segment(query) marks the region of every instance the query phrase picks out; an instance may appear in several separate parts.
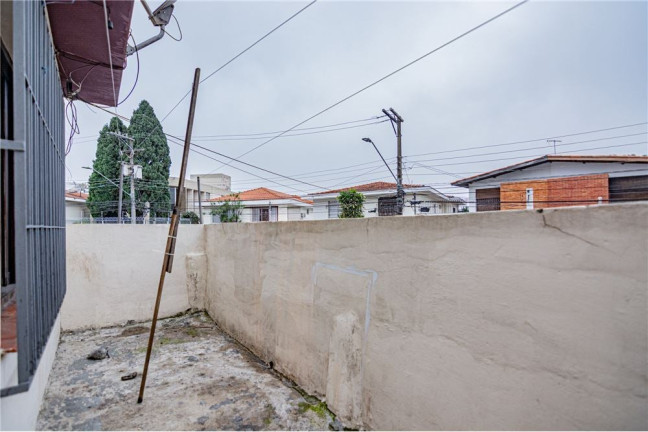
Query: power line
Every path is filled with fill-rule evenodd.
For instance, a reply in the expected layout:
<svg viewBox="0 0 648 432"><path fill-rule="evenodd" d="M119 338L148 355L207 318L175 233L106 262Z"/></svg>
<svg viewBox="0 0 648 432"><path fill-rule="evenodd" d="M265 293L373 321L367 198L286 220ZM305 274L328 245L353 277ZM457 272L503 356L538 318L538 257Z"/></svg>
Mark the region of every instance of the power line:
<svg viewBox="0 0 648 432"><path fill-rule="evenodd" d="M648 124L648 122L638 123L618 126L601 129L568 134L560 135L556 135L548 137L511 142L479 146L468 147L457 149L423 153L408 155L411 157L457 152L479 149L512 145L519 144L524 144L534 142L543 141L554 138L564 138L588 134L613 130L638 126L644 125Z"/></svg>
<svg viewBox="0 0 648 432"><path fill-rule="evenodd" d="M319 189L325 189L325 188L311 184L311 183L301 181L257 166L243 161L236 161L240 163L262 171L267 172L280 177L295 181L299 183L315 187ZM191 142L190 145L218 155L227 159L233 160L234 158L231 157ZM90 103L94 107L110 114L118 117L125 121L131 122L131 119L122 115L112 113L103 107ZM163 132L163 134L169 138L173 138L171 140L174 144L182 146L184 141L180 138L176 136ZM222 162L222 161L206 155L194 149L190 148L191 151L217 161L218 162ZM264 179L263 177L257 175L236 167L231 167L233 168L259 178ZM305 193L305 191L294 188L289 188L292 189ZM280 185L280 183L273 181L270 182Z"/></svg>
<svg viewBox="0 0 648 432"><path fill-rule="evenodd" d="M288 132L313 119L348 100L405 69L429 56L486 25L507 14L517 8L528 2L530 0L524 0L498 14L441 45L377 80L367 85L359 90L340 100L295 125L286 131L281 133L258 145L236 157L237 160L273 141ZM219 169L226 165L217 167L214 171Z"/></svg>
<svg viewBox="0 0 648 432"><path fill-rule="evenodd" d="M219 67L204 78L200 80L201 84L226 67L248 51L272 34L277 30L289 22L297 16L317 2L317 0L314 0L302 8L258 39L253 43L235 56ZM163 118L160 122L161 123L174 111L191 92L189 89L174 106Z"/></svg>
<svg viewBox="0 0 648 432"><path fill-rule="evenodd" d="M326 133L335 131L351 129L369 126L379 124L385 122L389 120L382 120L364 124L330 129L307 132L292 134L288 134L282 135L282 138L286 138L290 137L308 135ZM226 138L196 139L195 141L207 142L218 141L245 141L267 139L267 137L246 137L244 138Z"/></svg>
<svg viewBox="0 0 648 432"><path fill-rule="evenodd" d="M417 159L412 159L415 161L438 161L460 159L485 156L499 154L504 154L528 151L533 150L544 149L549 146L544 145L542 146L530 147L526 148L506 150L484 153L478 153L467 155L455 156L423 160ZM642 135L647 135L646 131L640 133L630 134L594 139L558 144L557 147L562 148L562 147L586 143L603 141L607 140L631 137Z"/></svg>
<svg viewBox="0 0 648 432"><path fill-rule="evenodd" d="M334 127L363 122L374 121L385 117L385 114L380 116L373 116L368 118L350 121L327 125L311 127L305 128L293 129L293 131L302 131ZM240 134L211 135L195 135L194 138L213 138L236 137L256 136L263 135L271 135L283 132L285 131L273 131L271 132Z"/></svg>
<svg viewBox="0 0 648 432"><path fill-rule="evenodd" d="M291 187L285 185L242 169L238 167L232 167L232 168L245 173L277 185L284 187L304 193L305 191ZM257 169L268 172L272 173L280 177L285 178L296 181L301 184L310 184L285 176L260 168L250 164L243 163ZM211 156L205 154L194 149L189 149L192 151L203 156L216 161L222 164L222 161ZM219 155L221 154L214 151L194 144L191 145ZM176 142L172 139L171 141L175 144L180 146L183 144ZM325 189L318 186L314 186L320 189ZM229 158L228 156L223 155L224 157Z"/></svg>

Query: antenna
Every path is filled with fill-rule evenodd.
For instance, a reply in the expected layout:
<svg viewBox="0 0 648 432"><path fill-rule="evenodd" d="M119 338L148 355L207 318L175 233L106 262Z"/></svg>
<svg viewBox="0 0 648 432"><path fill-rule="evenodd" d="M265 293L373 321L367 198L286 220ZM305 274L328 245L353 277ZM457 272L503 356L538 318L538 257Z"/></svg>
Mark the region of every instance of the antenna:
<svg viewBox="0 0 648 432"><path fill-rule="evenodd" d="M173 13L175 0L166 0L156 9L152 13L145 0L140 0L148 15L150 20L154 26L160 27L160 32L155 36L133 47L127 44L126 54L129 56L142 49L160 40L165 35L165 28L169 23Z"/></svg>

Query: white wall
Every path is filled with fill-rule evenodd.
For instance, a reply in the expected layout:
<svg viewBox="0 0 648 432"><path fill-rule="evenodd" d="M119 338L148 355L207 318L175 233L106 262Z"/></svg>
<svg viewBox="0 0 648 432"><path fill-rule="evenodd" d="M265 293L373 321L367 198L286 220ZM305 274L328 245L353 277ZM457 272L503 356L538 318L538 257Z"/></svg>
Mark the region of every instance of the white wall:
<svg viewBox="0 0 648 432"><path fill-rule="evenodd" d="M66 223L69 224L80 221L84 218L91 216L85 203L65 200Z"/></svg>
<svg viewBox="0 0 648 432"><path fill-rule="evenodd" d="M349 425L369 429L506 429L648 429L648 214L648 203L593 207L445 215L434 217L392 217L285 223L180 226L177 261L164 289L163 306L169 314L189 306L205 307L220 326L309 392L326 398L329 407ZM68 251L76 257L68 260L68 293L62 313L63 325L74 317L76 327L151 318L165 234L155 226L115 227L74 225L68 231Z"/></svg>
<svg viewBox="0 0 648 432"><path fill-rule="evenodd" d="M61 324L64 330L86 327L97 327L124 323L129 320L151 320L168 232L169 225L85 225L69 225L66 230L67 244L67 293L61 309ZM193 303L187 285L196 283L190 278L191 272L187 267L187 256L200 261L202 250L202 226L181 224L179 228L173 272L166 275L163 299L160 309L160 316L168 316L188 309Z"/></svg>
<svg viewBox="0 0 648 432"><path fill-rule="evenodd" d="M9 396L1 397L0 402L0 422L2 431L15 430L35 430L38 414L58 346L60 331L60 314L54 324L28 391ZM15 376L14 385L17 381L17 354L12 353L11 355L2 357L3 388L5 379L4 373Z"/></svg>
<svg viewBox="0 0 648 432"><path fill-rule="evenodd" d="M392 217L277 224L237 224L220 228L206 226L208 264L206 306L219 325L309 392L325 397L329 407L349 424L370 429L510 430L515 429L648 429L647 347L648 204L597 207L465 214L430 217Z"/></svg>

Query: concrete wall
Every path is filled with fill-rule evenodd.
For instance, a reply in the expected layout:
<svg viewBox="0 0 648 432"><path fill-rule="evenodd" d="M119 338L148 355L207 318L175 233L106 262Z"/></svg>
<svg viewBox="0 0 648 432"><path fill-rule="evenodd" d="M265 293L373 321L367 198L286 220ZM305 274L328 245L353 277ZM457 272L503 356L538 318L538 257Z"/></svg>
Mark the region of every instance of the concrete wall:
<svg viewBox="0 0 648 432"><path fill-rule="evenodd" d="M64 330L121 324L129 320L150 320L152 316L169 226L165 225L67 225L67 293L61 309L61 325ZM183 225L179 229L173 273L167 274L159 316L168 316L185 310L195 304L196 300L194 287L202 282L194 268L204 268L206 263L203 251L202 225Z"/></svg>
<svg viewBox="0 0 648 432"><path fill-rule="evenodd" d="M35 430L39 411L47 385L49 376L54 362L60 335L60 313L55 322L38 364L28 391L0 398L0 430L4 431L17 430L26 431ZM9 353L8 355L4 355L0 361L2 365L2 373L3 389L5 386L6 375L10 375L7 384L16 385L18 381L17 358L17 353Z"/></svg>
<svg viewBox="0 0 648 432"><path fill-rule="evenodd" d="M180 227L176 263L164 290L162 315L170 315L192 305L205 308L221 327L308 391L326 398L329 407L349 425L378 429L648 429L648 263L648 203L591 207L451 215L251 224L226 224ZM129 319L151 319L167 226L86 226L68 227L68 294L62 309L63 328L124 322Z"/></svg>
<svg viewBox="0 0 648 432"><path fill-rule="evenodd" d="M647 368L647 276L648 204L598 207L424 217L321 221L301 223L247 224L205 227L208 262L206 307L221 326L308 391L325 397L332 410L352 424L381 429L648 429Z"/></svg>

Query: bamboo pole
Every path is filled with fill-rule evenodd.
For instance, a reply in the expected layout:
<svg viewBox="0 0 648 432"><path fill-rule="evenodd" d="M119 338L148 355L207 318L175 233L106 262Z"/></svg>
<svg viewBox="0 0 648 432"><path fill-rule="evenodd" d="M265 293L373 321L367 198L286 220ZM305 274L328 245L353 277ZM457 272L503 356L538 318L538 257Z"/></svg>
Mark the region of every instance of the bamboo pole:
<svg viewBox="0 0 648 432"><path fill-rule="evenodd" d="M186 173L188 158L191 142L191 138L195 113L195 108L200 78L200 69L196 68L194 77L190 108L186 133L180 174L178 184L178 190L172 216L170 223L169 230L158 287L157 294L151 326L147 350L138 399L137 403L142 403L148 370L154 339L159 310L162 294L166 273L171 273L180 216L179 211L179 205L182 201L184 192L184 180Z"/></svg>

